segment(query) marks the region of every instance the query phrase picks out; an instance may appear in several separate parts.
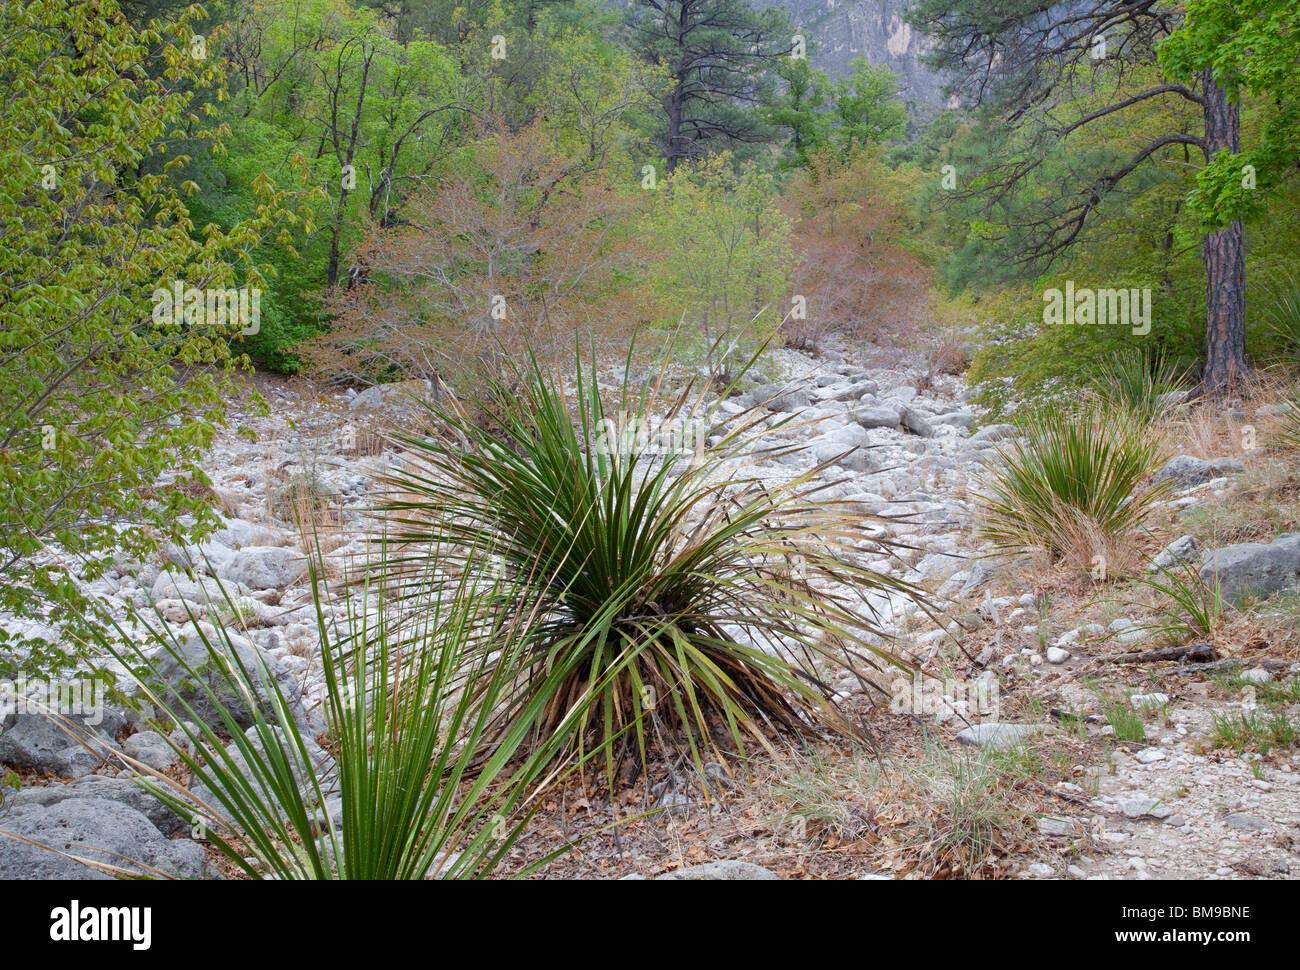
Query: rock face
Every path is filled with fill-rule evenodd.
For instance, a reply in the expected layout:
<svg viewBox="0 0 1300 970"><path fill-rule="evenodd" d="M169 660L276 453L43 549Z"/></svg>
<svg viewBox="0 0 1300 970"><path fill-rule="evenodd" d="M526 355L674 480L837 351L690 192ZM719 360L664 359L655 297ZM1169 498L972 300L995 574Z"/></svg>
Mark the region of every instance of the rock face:
<svg viewBox="0 0 1300 970"><path fill-rule="evenodd" d="M812 65L835 75L846 73L852 60L860 56L874 64L883 64L899 76L900 93L905 100L936 106L944 105L944 77L921 60L930 48L928 37L903 22L908 0L841 0L832 4L822 0L757 0L753 6L760 8L779 6L788 11L797 30L801 30L809 41L809 57Z"/></svg>
<svg viewBox="0 0 1300 970"><path fill-rule="evenodd" d="M1266 595L1285 589L1300 587L1300 532L1280 535L1270 543L1242 543L1211 551L1206 554L1200 575L1202 581L1212 585L1217 579L1223 601L1231 603L1247 590Z"/></svg>

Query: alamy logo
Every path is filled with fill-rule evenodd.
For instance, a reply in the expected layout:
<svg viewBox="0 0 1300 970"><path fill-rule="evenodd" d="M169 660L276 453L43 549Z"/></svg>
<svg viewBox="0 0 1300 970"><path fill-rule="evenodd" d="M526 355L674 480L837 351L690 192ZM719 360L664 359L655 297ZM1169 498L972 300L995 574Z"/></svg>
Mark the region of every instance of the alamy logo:
<svg viewBox="0 0 1300 970"><path fill-rule="evenodd" d="M597 454L620 457L660 456L671 459L694 457L697 461L702 457L706 441L706 429L703 423L693 418L678 417L666 419L649 416L630 415L620 412L617 420L607 417L601 422L595 444Z"/></svg>
<svg viewBox="0 0 1300 970"><path fill-rule="evenodd" d="M83 678L66 682L52 682L42 679L31 680L20 676L15 682L0 681L0 724L13 713L54 713L65 716L82 718L87 726L98 726L103 720L105 694L109 684L105 681Z"/></svg>
<svg viewBox="0 0 1300 970"><path fill-rule="evenodd" d="M254 335L260 331L260 288L248 288L232 289L187 287L179 280L173 282L172 288L156 288L152 295L152 319L156 324L224 327L238 326L242 335Z"/></svg>
<svg viewBox="0 0 1300 970"><path fill-rule="evenodd" d="M1131 327L1133 335L1141 336L1150 332L1151 322L1152 292L1150 288L1136 289L1076 289L1073 281L1067 281L1064 291L1058 288L1047 289L1044 294L1043 322L1048 325L1114 325Z"/></svg>
<svg viewBox="0 0 1300 970"><path fill-rule="evenodd" d="M73 899L68 907L57 907L51 911L50 939L57 942L83 942L88 941L131 942L135 951L149 950L151 943L151 907L81 907L78 900Z"/></svg>

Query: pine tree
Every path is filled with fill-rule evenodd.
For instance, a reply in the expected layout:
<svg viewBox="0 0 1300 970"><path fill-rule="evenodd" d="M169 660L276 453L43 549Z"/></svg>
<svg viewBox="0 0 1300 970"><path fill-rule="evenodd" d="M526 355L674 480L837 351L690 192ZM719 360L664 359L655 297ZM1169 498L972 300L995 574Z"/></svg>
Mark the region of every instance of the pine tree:
<svg viewBox="0 0 1300 970"><path fill-rule="evenodd" d="M982 0L918 0L909 11L908 21L934 38L931 62L958 75L955 93L984 111L983 122L1020 130L1022 147L1016 158L995 170L980 190L991 206L1037 175L1053 146L1101 119L1113 120L1120 113L1179 100L1193 107L1193 125L1151 133L1142 145L1100 165L1080 165L1078 175L1059 201L1017 228L1020 259L1034 270L1043 270L1078 240L1082 231L1112 190L1145 166L1160 163L1170 149L1177 149L1177 163L1194 148L1209 162L1219 154L1241 152L1240 117L1229 67L1202 67L1177 80L1155 83L1134 93L1122 83L1131 74L1156 64L1158 45L1180 29L1180 13L1172 5L1128 0L1099 0L1050 6L1035 0L1013 0L993 6ZM1245 272L1242 221L1237 218L1206 232L1201 250L1207 281L1206 353L1201 390L1219 394L1245 377ZM1073 83L1082 79L1090 96L1097 91L1088 79L1104 71L1122 92L1107 104L1071 112Z"/></svg>
<svg viewBox="0 0 1300 970"><path fill-rule="evenodd" d="M646 61L662 68L671 80L664 98L662 123L655 137L670 174L682 159L703 157L710 150L735 149L766 142L770 134L757 108L767 94L778 58L788 58L793 46L794 30L788 15L776 7L756 12L746 0L638 0L630 42L635 52Z"/></svg>

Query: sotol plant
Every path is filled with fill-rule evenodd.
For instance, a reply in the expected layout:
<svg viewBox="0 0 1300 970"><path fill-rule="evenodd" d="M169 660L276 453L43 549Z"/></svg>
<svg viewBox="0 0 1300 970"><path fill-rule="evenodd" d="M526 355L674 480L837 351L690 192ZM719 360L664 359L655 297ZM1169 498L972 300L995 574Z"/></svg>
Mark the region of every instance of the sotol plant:
<svg viewBox="0 0 1300 970"><path fill-rule="evenodd" d="M1167 410L1166 395L1188 389L1189 384L1187 372L1159 356L1144 352L1129 351L1115 354L1099 362L1090 380L1091 388L1104 404L1124 408L1143 421L1154 421Z"/></svg>
<svg viewBox="0 0 1300 970"><path fill-rule="evenodd" d="M1277 439L1280 446L1289 450L1300 450L1300 389L1291 393L1283 406L1282 423L1277 432Z"/></svg>
<svg viewBox="0 0 1300 970"><path fill-rule="evenodd" d="M781 729L807 734L823 726L852 731L830 702L822 679L830 668L897 662L880 643L874 609L886 594L917 596L909 585L856 564L855 550L873 547L872 516L821 500L820 465L782 484L751 470L756 451L776 459L784 450L765 442L758 411L726 418L688 387L669 401L658 386L633 387L626 367L615 410L607 410L597 378L578 356L575 380L568 384L531 362L512 383L493 383L487 391L500 424L484 430L460 406L432 407L444 434L400 439L422 462L391 480L394 541L437 541L445 558L468 560L487 545L500 553L500 566L540 604L541 621L528 630L498 728L505 733L524 724L540 738L564 736L580 750L592 742L633 740L643 762L650 747L687 749L698 763L708 748L719 758L726 740L739 751ZM421 564L419 555L391 557L386 567L396 574ZM674 434L691 442L683 452L664 453Z"/></svg>
<svg viewBox="0 0 1300 970"><path fill-rule="evenodd" d="M223 629L197 624L188 644L158 623L143 646L104 637L101 647L128 670L140 697L160 713L161 729L186 770L180 780L122 755L141 785L195 826L237 869L250 878L305 879L365 879L476 878L492 874L516 842L531 814L532 796L544 789L555 750L545 745L522 757L527 735L522 724L485 742L496 708L506 697L533 615L521 591L490 580L481 567L465 571L454 585L425 584L421 599L401 601L382 588L366 588L341 619L326 617L327 592L318 561L312 574L325 683L326 754L258 654ZM169 687L156 677L150 655L172 657L185 674L181 687ZM136 872L84 859L90 865L125 876Z"/></svg>
<svg viewBox="0 0 1300 970"><path fill-rule="evenodd" d="M1124 538L1140 525L1162 488L1142 486L1161 458L1161 441L1151 424L1126 409L1096 406L1074 411L1039 409L1021 419L1021 434L985 464L977 503L983 517L978 531L1004 552L1043 549L1054 560L1077 555L1087 564L1100 554L1113 564L1121 555Z"/></svg>

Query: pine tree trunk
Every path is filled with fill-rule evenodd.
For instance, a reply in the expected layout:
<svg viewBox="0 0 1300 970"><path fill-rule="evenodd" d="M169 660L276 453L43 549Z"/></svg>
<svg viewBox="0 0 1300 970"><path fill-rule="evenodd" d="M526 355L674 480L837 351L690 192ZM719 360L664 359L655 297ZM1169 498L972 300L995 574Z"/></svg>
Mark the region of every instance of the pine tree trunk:
<svg viewBox="0 0 1300 970"><path fill-rule="evenodd" d="M1206 316L1206 359L1201 388L1202 393L1220 395L1230 391L1242 381L1248 370L1245 354L1245 274L1243 228L1239 219L1227 227L1204 237L1202 249L1207 281ZM1226 94L1215 82L1210 71L1203 74L1205 130L1205 152L1207 160L1223 148L1235 153L1240 151L1239 108L1228 101Z"/></svg>

